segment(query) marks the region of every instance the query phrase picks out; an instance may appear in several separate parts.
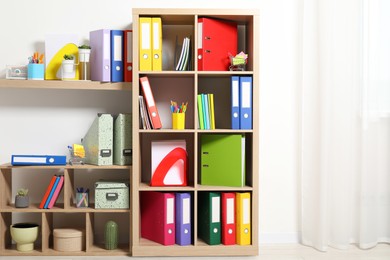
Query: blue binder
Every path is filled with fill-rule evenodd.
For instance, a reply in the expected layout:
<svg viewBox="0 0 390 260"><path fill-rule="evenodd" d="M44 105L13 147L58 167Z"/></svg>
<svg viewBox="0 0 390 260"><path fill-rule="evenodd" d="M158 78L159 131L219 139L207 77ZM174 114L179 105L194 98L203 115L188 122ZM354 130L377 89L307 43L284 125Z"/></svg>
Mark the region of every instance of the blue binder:
<svg viewBox="0 0 390 260"><path fill-rule="evenodd" d="M240 129L240 95L239 80L239 76L232 76L231 79L231 128L234 129Z"/></svg>
<svg viewBox="0 0 390 260"><path fill-rule="evenodd" d="M66 156L64 155L12 155L11 162L12 165L19 165L23 166L32 165L66 165Z"/></svg>
<svg viewBox="0 0 390 260"><path fill-rule="evenodd" d="M240 128L243 129L252 129L252 103L253 105L252 96L252 92L253 86L252 81L252 77L248 76L241 76L240 79Z"/></svg>
<svg viewBox="0 0 390 260"><path fill-rule="evenodd" d="M124 66L123 67L124 61L124 55L123 57L124 52L123 47L124 43L123 32L122 30L111 30L111 81L114 82L123 82L124 72L123 70Z"/></svg>

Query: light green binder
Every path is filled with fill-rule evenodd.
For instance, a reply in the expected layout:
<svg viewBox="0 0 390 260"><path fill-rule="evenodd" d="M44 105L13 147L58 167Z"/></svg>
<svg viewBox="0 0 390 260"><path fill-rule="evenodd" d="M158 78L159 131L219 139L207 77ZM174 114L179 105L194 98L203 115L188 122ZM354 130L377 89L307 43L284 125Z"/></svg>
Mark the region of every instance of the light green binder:
<svg viewBox="0 0 390 260"><path fill-rule="evenodd" d="M243 187L245 184L245 137L239 134L205 134L201 136L201 179L200 181L201 185Z"/></svg>
<svg viewBox="0 0 390 260"><path fill-rule="evenodd" d="M82 139L82 143L84 147L86 155L86 160L84 161L88 164L101 165L112 165L113 161L112 150L113 152L113 118L111 114L98 114L93 122L84 138Z"/></svg>
<svg viewBox="0 0 390 260"><path fill-rule="evenodd" d="M113 161L115 165L132 165L132 114L126 114L122 113L117 115L114 120L114 148Z"/></svg>

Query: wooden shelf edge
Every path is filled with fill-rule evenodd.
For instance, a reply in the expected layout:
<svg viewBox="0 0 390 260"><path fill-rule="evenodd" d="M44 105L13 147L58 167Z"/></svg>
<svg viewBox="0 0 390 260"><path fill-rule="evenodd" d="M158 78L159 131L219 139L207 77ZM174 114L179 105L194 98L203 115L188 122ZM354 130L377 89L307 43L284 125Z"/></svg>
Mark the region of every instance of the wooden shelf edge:
<svg viewBox="0 0 390 260"><path fill-rule="evenodd" d="M123 165L125 166L119 165L102 165L102 166L86 164L84 165L68 165L70 164L64 165L46 165L26 166L14 166L9 163L4 164L0 165L0 169L130 169L133 167L130 165Z"/></svg>
<svg viewBox="0 0 390 260"><path fill-rule="evenodd" d="M72 81L50 80L24 80L4 79L0 79L0 88L12 88L35 89L51 89L84 90L118 90L127 91L132 90L132 83L126 82L121 82L113 83L109 82L87 81L76 80Z"/></svg>

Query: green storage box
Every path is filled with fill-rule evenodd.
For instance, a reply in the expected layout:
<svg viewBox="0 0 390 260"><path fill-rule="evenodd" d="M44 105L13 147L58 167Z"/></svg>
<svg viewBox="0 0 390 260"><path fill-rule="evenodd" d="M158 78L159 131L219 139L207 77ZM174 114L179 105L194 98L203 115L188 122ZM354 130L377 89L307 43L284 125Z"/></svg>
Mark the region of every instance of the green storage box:
<svg viewBox="0 0 390 260"><path fill-rule="evenodd" d="M129 183L126 181L99 181L95 183L95 209L129 209Z"/></svg>

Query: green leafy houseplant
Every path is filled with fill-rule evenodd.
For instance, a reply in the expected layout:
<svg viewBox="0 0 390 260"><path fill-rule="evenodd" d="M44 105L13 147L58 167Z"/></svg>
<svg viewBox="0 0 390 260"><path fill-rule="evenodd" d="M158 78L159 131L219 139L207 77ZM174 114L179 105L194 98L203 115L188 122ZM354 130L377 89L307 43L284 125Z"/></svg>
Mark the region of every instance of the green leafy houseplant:
<svg viewBox="0 0 390 260"><path fill-rule="evenodd" d="M74 56L69 54L66 54L63 56L64 60L74 60Z"/></svg>
<svg viewBox="0 0 390 260"><path fill-rule="evenodd" d="M80 49L90 49L92 48L88 45L84 44L80 46L77 47Z"/></svg>
<svg viewBox="0 0 390 260"><path fill-rule="evenodd" d="M29 206L29 202L28 189L24 188L22 188L18 190L15 198L15 207L18 208L25 208Z"/></svg>

